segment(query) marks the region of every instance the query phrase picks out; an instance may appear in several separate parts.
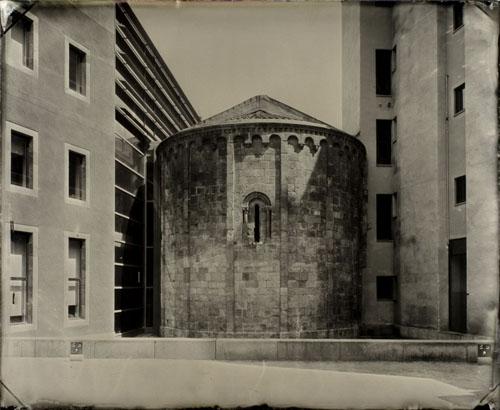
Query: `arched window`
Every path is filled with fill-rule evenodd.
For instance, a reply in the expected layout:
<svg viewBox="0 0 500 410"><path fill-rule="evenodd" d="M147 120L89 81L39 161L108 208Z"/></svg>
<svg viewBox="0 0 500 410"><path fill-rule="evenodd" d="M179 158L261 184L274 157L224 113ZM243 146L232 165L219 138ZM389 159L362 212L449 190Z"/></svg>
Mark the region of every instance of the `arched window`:
<svg viewBox="0 0 500 410"><path fill-rule="evenodd" d="M271 237L271 204L267 196L259 192L255 192L250 194L245 198L243 206L243 235L246 240L251 243L263 243Z"/></svg>

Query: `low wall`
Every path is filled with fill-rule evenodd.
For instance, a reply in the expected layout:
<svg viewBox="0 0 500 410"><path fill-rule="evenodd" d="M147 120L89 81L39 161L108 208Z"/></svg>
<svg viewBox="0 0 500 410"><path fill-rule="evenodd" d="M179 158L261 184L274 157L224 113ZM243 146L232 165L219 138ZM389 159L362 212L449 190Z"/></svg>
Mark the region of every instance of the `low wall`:
<svg viewBox="0 0 500 410"><path fill-rule="evenodd" d="M216 360L254 360L287 361L438 361L478 362L478 345L493 345L493 340L474 341L454 340L410 340L346 339L305 340L289 339L201 339L171 338L95 339L89 340L36 338L4 338L2 349L3 356L26 357L77 357L91 359L115 359L136 358L159 359Z"/></svg>
<svg viewBox="0 0 500 410"><path fill-rule="evenodd" d="M449 331L445 331L425 328L397 325L394 325L398 330L399 335L404 338L413 339L420 339L427 340L431 339L446 340L455 340L480 341L488 338L482 335L477 335L467 334Z"/></svg>

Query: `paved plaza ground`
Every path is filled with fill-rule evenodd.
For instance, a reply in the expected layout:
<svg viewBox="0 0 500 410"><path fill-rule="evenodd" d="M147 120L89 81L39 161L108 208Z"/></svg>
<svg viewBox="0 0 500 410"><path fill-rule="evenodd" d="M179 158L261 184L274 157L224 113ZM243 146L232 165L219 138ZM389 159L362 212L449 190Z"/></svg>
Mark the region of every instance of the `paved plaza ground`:
<svg viewBox="0 0 500 410"><path fill-rule="evenodd" d="M25 404L51 407L71 404L84 406L169 408L211 406L233 407L266 404L270 406L290 406L312 408L473 408L491 385L491 366L482 364L421 362L404 363L394 362L232 362L188 360L130 359L95 359L74 361L64 358L4 358L2 362L2 380ZM3 405L16 404L11 395L3 390Z"/></svg>

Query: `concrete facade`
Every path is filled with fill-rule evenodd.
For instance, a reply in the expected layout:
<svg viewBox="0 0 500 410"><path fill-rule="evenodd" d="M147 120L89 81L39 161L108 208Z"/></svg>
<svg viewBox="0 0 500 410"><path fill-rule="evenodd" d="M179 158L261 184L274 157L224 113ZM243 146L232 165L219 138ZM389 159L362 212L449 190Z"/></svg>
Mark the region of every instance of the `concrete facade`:
<svg viewBox="0 0 500 410"><path fill-rule="evenodd" d="M158 149L162 255L161 275L162 285L162 334L166 336L275 337L329 337L356 336L358 331L360 286L360 269L364 261L364 206L365 170L364 147L354 138L265 96L257 96L174 136L162 143Z"/></svg>
<svg viewBox="0 0 500 410"><path fill-rule="evenodd" d="M8 32L5 39L4 92L2 139L4 155L2 159L4 179L2 183L2 249L3 301L11 301L11 275L10 256L11 230L32 233L32 316L28 323L9 323L10 306L4 305L4 334L30 336L100 334L112 333L113 301L111 297L113 279L109 272L113 259L113 217L114 87L114 7L68 7L35 7L27 15L34 23L34 64L31 70L22 65L18 43L12 39L13 31ZM80 237L87 236L86 284L86 312L81 319L68 319L66 309L67 286L66 271L68 237ZM32 188L24 188L11 184L10 155L12 130L32 136L33 151ZM90 75L87 79L88 93L84 99L67 92L65 88L66 52L68 40L79 44L87 50L87 63L90 67ZM67 172L66 152L69 147L87 152L87 176L90 187L86 201L74 202L68 197L65 179Z"/></svg>
<svg viewBox="0 0 500 410"><path fill-rule="evenodd" d="M3 37L2 86L2 192L2 328L6 337L81 337L120 334L128 330L141 331L152 326L153 296L153 262L154 218L152 171L146 176L147 161L153 162L152 146L169 135L198 121L197 115L127 4L103 6L81 6L68 1L51 7L37 3ZM143 93L144 81L150 80L148 91L155 94L156 100ZM20 248L13 238L20 235L27 240ZM79 252L69 246L76 243L81 245ZM70 272L78 272L80 276L75 281ZM155 125L145 122L155 115ZM142 75L147 68L151 78Z"/></svg>
<svg viewBox="0 0 500 410"><path fill-rule="evenodd" d="M352 132L359 126L360 138L367 148L368 168L368 262L363 281L363 321L369 335L379 333L394 324L404 337L438 337L440 333L452 337L464 334L493 336L498 302L498 226L496 185L497 165L496 153L497 135L496 109L498 9L490 10L480 5L465 5L463 9L463 24L454 27L454 5L422 4L381 4L367 3L362 5L347 4L345 14L355 20L354 29L359 31L359 38L349 36L352 25L345 30L346 44L353 42L352 53L347 50L344 60L344 75L349 82L359 75L361 86L360 96L344 93L344 126ZM457 309L452 300L451 270L452 244L456 239L466 242L466 273L463 286L463 328L457 331L449 312L456 316ZM375 196L382 193L395 193L397 201L393 203L392 242L378 242L375 236L376 216ZM392 120L392 166L379 168L376 163L376 139L375 122L379 119ZM375 92L375 62L374 55L376 48L392 51L391 73L392 91L388 96L377 96ZM375 284L376 277L390 274L396 277L397 295L394 301L378 300ZM466 175L466 202L456 203L456 178ZM455 90L464 83L463 109L455 113ZM354 52L361 67L360 73L349 69L355 59ZM359 110L359 124L353 113Z"/></svg>

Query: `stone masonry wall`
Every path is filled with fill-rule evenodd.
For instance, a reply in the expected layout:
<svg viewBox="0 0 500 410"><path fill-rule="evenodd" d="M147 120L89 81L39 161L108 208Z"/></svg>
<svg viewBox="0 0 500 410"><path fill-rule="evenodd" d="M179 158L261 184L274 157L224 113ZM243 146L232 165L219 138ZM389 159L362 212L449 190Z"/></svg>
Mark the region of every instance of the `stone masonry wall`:
<svg viewBox="0 0 500 410"><path fill-rule="evenodd" d="M235 313L235 334L248 336L259 335L276 336L279 332L280 306L279 302L280 230L279 220L280 176L280 146L279 141L263 143L261 137L257 135L246 141L244 136L236 136L234 144L234 193L235 249L234 253ZM267 196L273 205L271 211L272 217L271 238L266 238L263 244L255 244L245 238L242 207L245 197L253 192L260 192Z"/></svg>
<svg viewBox="0 0 500 410"><path fill-rule="evenodd" d="M165 183L160 185L166 190L161 190L161 197L165 204L163 208L166 217L162 219L162 231L163 245L162 266L166 268L163 284L162 311L163 332L169 336L187 336L192 332L224 332L226 323L224 266L226 262L225 250L226 236L225 228L226 220L226 149L224 141L213 139L213 141L195 141L188 144L180 144L169 149L165 161L162 156L160 176Z"/></svg>
<svg viewBox="0 0 500 410"><path fill-rule="evenodd" d="M342 133L306 127L259 124L234 127L217 127L188 130L162 143L158 149L161 227L162 231L161 258L162 306L161 332L163 336L215 337L297 337L319 338L357 336L360 304L360 270L365 258L364 222L365 152L359 141ZM257 242L249 235L251 212L247 210L246 198L256 193L270 202L265 237Z"/></svg>

